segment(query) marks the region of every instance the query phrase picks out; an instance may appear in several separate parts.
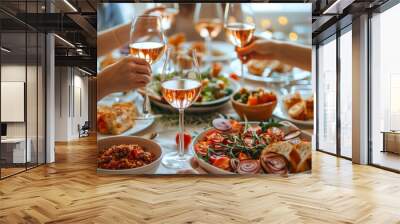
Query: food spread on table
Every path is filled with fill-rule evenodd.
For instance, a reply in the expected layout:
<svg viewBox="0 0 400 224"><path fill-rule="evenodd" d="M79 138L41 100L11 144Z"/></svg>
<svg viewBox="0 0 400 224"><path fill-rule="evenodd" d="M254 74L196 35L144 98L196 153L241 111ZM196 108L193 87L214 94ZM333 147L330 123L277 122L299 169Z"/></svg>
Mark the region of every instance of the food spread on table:
<svg viewBox="0 0 400 224"><path fill-rule="evenodd" d="M135 125L135 117L137 117L137 110L135 104L132 102L124 102L122 103L115 103L110 106L104 105L99 105L97 109L97 129L99 133L104 134L110 134L117 135L122 133L131 128Z"/></svg>
<svg viewBox="0 0 400 224"><path fill-rule="evenodd" d="M151 103L163 109L171 105L163 98L161 91L162 81L176 77L185 78L180 72L185 69L189 70L195 64L201 72L201 79L196 80L201 88L200 94L192 104L190 109L216 112L221 106L230 101L234 120L229 113L211 121L211 128L207 129L207 124L202 120L201 132L190 132L180 125L182 132L176 132L177 127L173 127L167 140L153 139L161 145L161 155L146 150L146 146L119 141L104 149L98 154L98 168L110 170L116 172L156 164L156 155L162 159L169 158L163 153L180 152L176 155L183 155L179 148L180 138L183 137L184 154L190 156L188 164L194 170L194 162L203 173L220 174L287 174L303 172L311 170L311 136L289 122L282 122L271 119L272 115L302 125L308 122L312 123L314 100L312 96L306 97L297 92L282 96L293 81L308 79L311 74L277 60L266 60L250 59L245 66L245 70L241 73L241 61L237 59L233 45L216 41L209 45L202 41L188 40L189 34L178 32L163 40L162 44L166 43L170 54L167 61L174 66L169 74L156 74L165 71L166 66L159 67L153 66L152 79L147 88L137 89L140 94L148 93ZM115 96L115 103L108 105L99 105L97 109L97 129L99 134L108 135L124 135L130 137L132 128L140 127L140 119L146 119L138 111L134 102L123 102ZM100 70L114 63L119 59L108 53L98 64ZM253 35L255 28L247 29L245 25L238 31L233 29L237 35L230 38L241 38L245 36ZM254 86L252 82L244 83L244 79L263 82ZM165 166L151 173L164 173L158 170L175 169ZM184 169L180 168L170 172L185 173ZM167 130L162 129L156 135ZM207 117L207 122L214 118ZM197 60L193 60L193 54ZM276 109L278 102L280 106Z"/></svg>
<svg viewBox="0 0 400 224"><path fill-rule="evenodd" d="M285 126L272 120L255 124L242 123L234 120L219 119L213 122L214 127L204 132L194 145L194 151L198 158L217 168L233 173L244 174L255 174L262 173L281 174L294 173L306 171L311 169L311 145L309 141L302 140L298 137L301 132L297 128L289 126Z"/></svg>
<svg viewBox="0 0 400 224"><path fill-rule="evenodd" d="M286 109L289 116L294 119L306 121L307 120L312 120L314 111L313 109L314 105L314 101L313 96L308 97L306 98L302 97L300 93L296 91L296 93L285 96L283 100L284 108Z"/></svg>
<svg viewBox="0 0 400 224"><path fill-rule="evenodd" d="M145 150L144 148L136 144L122 144L120 145L113 145L101 152L98 158L98 167L104 169L129 169L141 167L148 164L152 163L156 159L154 154Z"/></svg>

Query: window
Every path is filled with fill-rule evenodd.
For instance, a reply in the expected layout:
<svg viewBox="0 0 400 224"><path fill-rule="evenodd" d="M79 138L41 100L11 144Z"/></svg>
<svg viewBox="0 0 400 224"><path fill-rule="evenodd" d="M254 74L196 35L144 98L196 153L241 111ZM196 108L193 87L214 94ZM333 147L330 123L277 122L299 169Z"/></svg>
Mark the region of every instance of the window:
<svg viewBox="0 0 400 224"><path fill-rule="evenodd" d="M340 155L345 157L352 158L352 34L351 29L340 36Z"/></svg>
<svg viewBox="0 0 400 224"><path fill-rule="evenodd" d="M371 127L370 132L372 144L371 153L370 157L373 164L400 171L400 133L394 132L400 130L400 64L398 58L398 52L400 52L400 45L398 41L398 21L400 21L400 4L399 4L379 14L374 15L371 19L371 54L371 63L372 67L371 76L371 95L370 99L371 109L370 113Z"/></svg>
<svg viewBox="0 0 400 224"><path fill-rule="evenodd" d="M317 109L318 117L318 140L317 138L318 144L317 146L319 150L337 154L336 153L337 144L336 137L337 130L336 125L336 97L337 93L336 88L336 40L334 36L331 41L319 46L318 51L318 88L317 87L318 95Z"/></svg>

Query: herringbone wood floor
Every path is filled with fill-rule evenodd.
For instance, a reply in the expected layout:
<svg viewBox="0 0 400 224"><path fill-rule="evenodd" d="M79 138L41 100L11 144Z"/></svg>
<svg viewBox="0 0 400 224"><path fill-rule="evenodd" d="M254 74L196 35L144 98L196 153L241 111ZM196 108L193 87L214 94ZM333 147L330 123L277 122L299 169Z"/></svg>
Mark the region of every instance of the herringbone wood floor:
<svg viewBox="0 0 400 224"><path fill-rule="evenodd" d="M90 138L68 144L57 144L57 163L43 166L4 180L0 182L0 223L172 223L321 223L400 223L400 175L367 166L352 165L349 161L320 153L313 153L313 174L292 176L288 178L272 176L258 177L171 177L100 176L95 173L96 149L94 140Z"/></svg>

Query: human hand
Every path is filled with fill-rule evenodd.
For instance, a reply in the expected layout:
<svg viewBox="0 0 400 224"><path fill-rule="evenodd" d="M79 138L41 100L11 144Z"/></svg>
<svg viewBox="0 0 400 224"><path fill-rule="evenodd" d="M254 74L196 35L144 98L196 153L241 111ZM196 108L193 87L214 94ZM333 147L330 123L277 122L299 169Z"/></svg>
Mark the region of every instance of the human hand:
<svg viewBox="0 0 400 224"><path fill-rule="evenodd" d="M250 60L252 59L265 60L270 60L277 59L279 56L279 42L271 40L261 39L262 38L255 37L247 46L240 48L236 48L236 51L240 60L244 63L246 63Z"/></svg>
<svg viewBox="0 0 400 224"><path fill-rule="evenodd" d="M147 85L151 80L151 67L145 60L133 57L134 56L128 56L121 59L115 63L107 67L101 72L98 75L98 100L105 96L111 93L116 92L126 92L130 90L143 87Z"/></svg>

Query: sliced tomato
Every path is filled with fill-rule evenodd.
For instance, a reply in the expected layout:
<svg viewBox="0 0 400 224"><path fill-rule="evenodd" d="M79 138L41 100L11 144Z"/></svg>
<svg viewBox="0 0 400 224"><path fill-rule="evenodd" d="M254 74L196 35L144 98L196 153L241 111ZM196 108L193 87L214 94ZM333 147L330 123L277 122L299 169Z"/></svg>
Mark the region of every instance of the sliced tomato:
<svg viewBox="0 0 400 224"><path fill-rule="evenodd" d="M224 156L223 157L219 157L211 164L219 168L226 170L230 170L230 159L228 157Z"/></svg>
<svg viewBox="0 0 400 224"><path fill-rule="evenodd" d="M200 141L198 142L197 142L195 146L194 147L194 148L196 152L197 153L203 156L207 155L208 148L209 146L207 142L205 141Z"/></svg>
<svg viewBox="0 0 400 224"><path fill-rule="evenodd" d="M217 159L218 157L213 155L209 157L209 163L213 164Z"/></svg>

